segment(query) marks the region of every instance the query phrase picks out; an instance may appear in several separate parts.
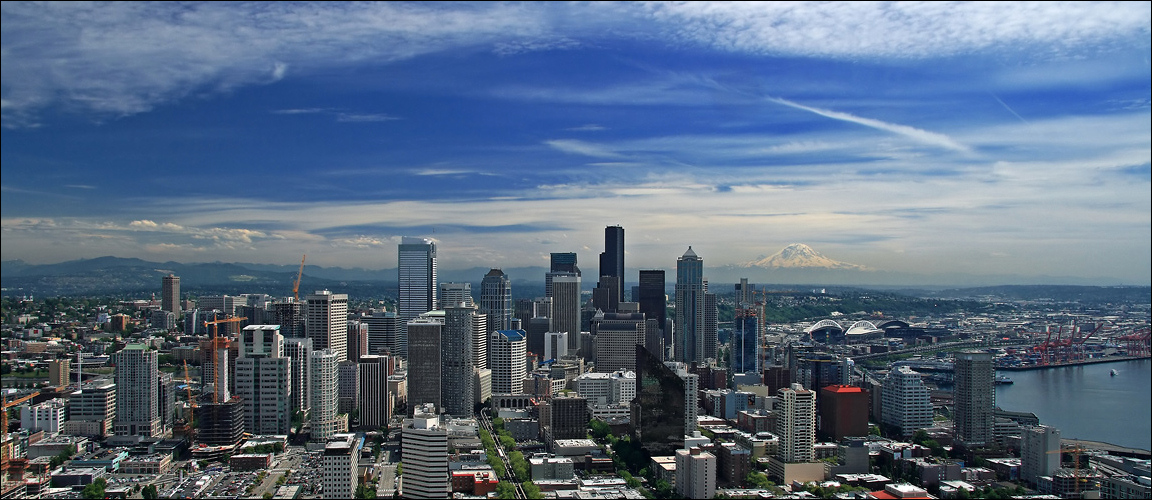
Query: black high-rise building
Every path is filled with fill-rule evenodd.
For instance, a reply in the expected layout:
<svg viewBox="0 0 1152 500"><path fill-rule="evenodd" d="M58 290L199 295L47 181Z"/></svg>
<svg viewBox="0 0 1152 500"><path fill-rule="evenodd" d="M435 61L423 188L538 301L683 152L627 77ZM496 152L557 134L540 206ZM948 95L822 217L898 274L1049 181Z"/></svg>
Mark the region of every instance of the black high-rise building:
<svg viewBox="0 0 1152 500"><path fill-rule="evenodd" d="M600 254L600 286L611 289L614 296L609 299L614 304L622 301L624 278L624 229L620 226L607 226L605 230L605 251Z"/></svg>
<svg viewBox="0 0 1152 500"><path fill-rule="evenodd" d="M646 319L656 319L663 336L663 344L668 347L672 342L671 336L672 332L666 327L667 305L665 275L665 270L639 270L639 285L637 289L637 296L632 298L634 302L638 302L640 312L645 314ZM663 360L665 353L657 353Z"/></svg>
<svg viewBox="0 0 1152 500"><path fill-rule="evenodd" d="M643 448L652 456L670 455L677 449L683 448L687 416L686 405L696 403L686 401L686 381L665 364L660 357L654 355L641 345L636 345L636 397L630 403L631 423L635 439L639 440Z"/></svg>
<svg viewBox="0 0 1152 500"><path fill-rule="evenodd" d="M550 254L550 269L545 278L545 297L552 297L552 281L555 276L570 276L581 277L581 272L577 264L577 254L573 252L564 252L562 253L554 252Z"/></svg>

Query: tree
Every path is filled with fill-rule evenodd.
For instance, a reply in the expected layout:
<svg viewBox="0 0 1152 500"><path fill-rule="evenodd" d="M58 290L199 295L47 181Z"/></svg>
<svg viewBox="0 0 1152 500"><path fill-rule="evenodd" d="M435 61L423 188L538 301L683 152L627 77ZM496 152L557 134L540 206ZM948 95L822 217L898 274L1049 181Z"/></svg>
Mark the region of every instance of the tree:
<svg viewBox="0 0 1152 500"><path fill-rule="evenodd" d="M159 499L157 488L154 484L147 484L142 490L141 494L144 499Z"/></svg>
<svg viewBox="0 0 1152 500"><path fill-rule="evenodd" d="M538 486L531 481L525 481L520 484L522 488L529 499L541 499L545 498L541 492Z"/></svg>
<svg viewBox="0 0 1152 500"><path fill-rule="evenodd" d="M97 478L96 480L85 487L81 493L82 498L89 499L103 499L105 495L105 491L107 484L106 480L103 478Z"/></svg>
<svg viewBox="0 0 1152 500"><path fill-rule="evenodd" d="M516 499L516 490L514 486L510 483L505 481L500 481L497 485L496 491L498 498L503 499Z"/></svg>
<svg viewBox="0 0 1152 500"><path fill-rule="evenodd" d="M369 488L363 484L359 484L356 489L354 497L358 499L372 499L376 498L376 493L374 489Z"/></svg>

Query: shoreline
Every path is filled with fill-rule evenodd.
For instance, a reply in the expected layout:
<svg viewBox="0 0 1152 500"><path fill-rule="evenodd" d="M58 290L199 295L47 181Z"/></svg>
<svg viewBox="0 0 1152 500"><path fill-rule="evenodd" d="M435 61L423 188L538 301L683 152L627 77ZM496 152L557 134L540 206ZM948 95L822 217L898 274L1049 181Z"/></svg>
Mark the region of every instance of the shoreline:
<svg viewBox="0 0 1152 500"><path fill-rule="evenodd" d="M1088 359L1065 363L1057 364L1039 365L1000 367L996 367L995 370L1000 371L1027 371L1068 367L1117 362L1121 362L1152 359L1150 356L1110 356L1106 358L1100 358Z"/></svg>
<svg viewBox="0 0 1152 500"><path fill-rule="evenodd" d="M1074 445L1086 449L1104 451L1114 454L1125 456L1132 456L1140 458L1152 458L1152 451L1144 449L1122 446L1107 442L1073 438L1061 438L1061 446Z"/></svg>

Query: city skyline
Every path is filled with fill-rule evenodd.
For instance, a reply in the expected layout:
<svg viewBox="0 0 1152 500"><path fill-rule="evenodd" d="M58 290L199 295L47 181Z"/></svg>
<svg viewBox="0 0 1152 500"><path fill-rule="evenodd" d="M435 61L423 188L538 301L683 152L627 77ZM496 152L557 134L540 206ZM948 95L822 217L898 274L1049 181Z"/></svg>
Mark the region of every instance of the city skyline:
<svg viewBox="0 0 1152 500"><path fill-rule="evenodd" d="M1152 272L1150 10L1148 4L496 4L89 5L4 3L2 259L40 264L110 255L154 261L292 263L306 252L310 265L389 269L403 236L436 239L442 269L546 267L551 252L579 252L590 265L603 244L602 227L620 225L628 231L626 282L640 269L668 269L690 244L715 267L751 262L800 241L834 259L885 272L1074 277L1146 285Z"/></svg>

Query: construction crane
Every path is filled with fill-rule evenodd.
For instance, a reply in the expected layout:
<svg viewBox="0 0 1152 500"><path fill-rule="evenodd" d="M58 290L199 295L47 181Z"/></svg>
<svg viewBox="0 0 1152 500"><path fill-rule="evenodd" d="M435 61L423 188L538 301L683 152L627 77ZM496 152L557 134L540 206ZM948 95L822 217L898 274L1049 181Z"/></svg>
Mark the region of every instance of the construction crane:
<svg viewBox="0 0 1152 500"><path fill-rule="evenodd" d="M306 254L304 254L301 261L300 266L297 277L293 284L293 291L295 302L299 302L299 298L298 293L302 277L302 274L306 257Z"/></svg>
<svg viewBox="0 0 1152 500"><path fill-rule="evenodd" d="M204 322L205 327L212 326L211 347L210 359L212 359L213 367L213 382L214 386L213 395L213 403L219 403L219 396L222 392L220 385L220 365L215 357L219 350L228 348L228 340L218 337L218 324L237 323L249 319L245 317L232 317L230 318L222 319Z"/></svg>
<svg viewBox="0 0 1152 500"><path fill-rule="evenodd" d="M31 400L40 395L38 390L9 402L6 395L0 395L0 477L6 482L9 474L10 462L9 456L11 444L8 439L8 409Z"/></svg>
<svg viewBox="0 0 1152 500"><path fill-rule="evenodd" d="M1088 451L1078 443L1068 446L1066 446L1059 450L1048 451L1047 454L1060 453L1061 457L1065 453L1071 453L1073 460L1073 470L1075 497L1079 498L1080 487L1082 480L1080 474L1080 458L1083 452Z"/></svg>

